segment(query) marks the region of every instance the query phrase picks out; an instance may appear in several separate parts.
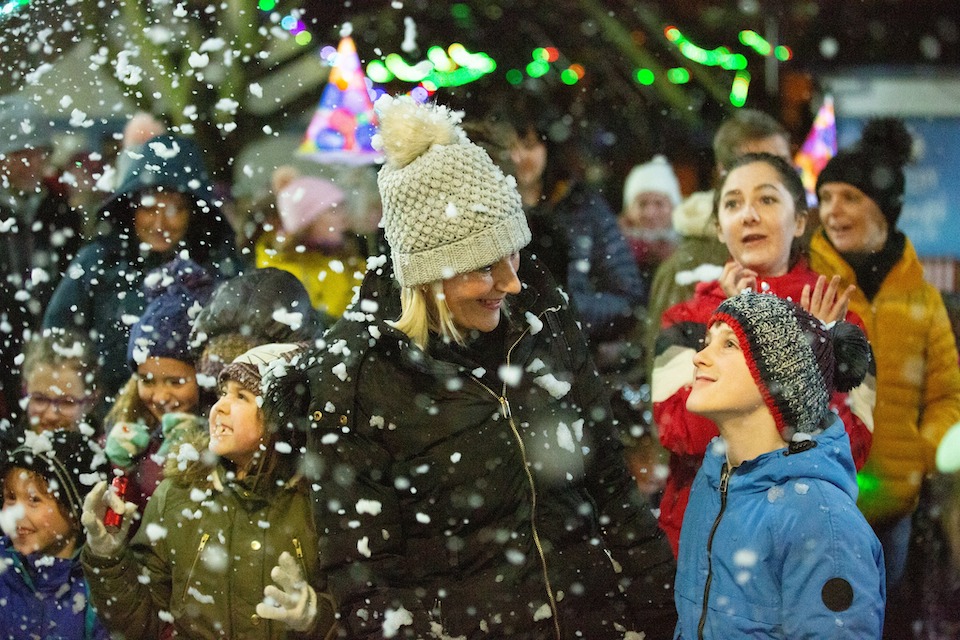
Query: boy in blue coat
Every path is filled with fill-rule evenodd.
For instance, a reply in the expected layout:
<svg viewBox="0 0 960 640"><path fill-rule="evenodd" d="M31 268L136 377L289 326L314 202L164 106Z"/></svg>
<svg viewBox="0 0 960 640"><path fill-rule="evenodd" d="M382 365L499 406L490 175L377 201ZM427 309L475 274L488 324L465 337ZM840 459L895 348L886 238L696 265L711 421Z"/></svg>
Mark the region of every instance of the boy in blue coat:
<svg viewBox="0 0 960 640"><path fill-rule="evenodd" d="M680 539L675 597L679 617L675 638L721 639L736 638L880 638L882 630L885 596L883 557L879 542L856 505L857 484L849 440L838 417L828 410L828 399L834 390L846 391L860 384L872 353L862 331L845 322L826 326L792 302L770 294L746 291L723 302L710 320L705 347L694 356L696 374L686 407L716 422L721 437L714 440L695 479Z"/></svg>
<svg viewBox="0 0 960 640"><path fill-rule="evenodd" d="M0 540L0 627L4 638L15 639L99 640L109 638L107 631L100 623L89 599L89 592L79 559L79 553L84 541L80 519L83 500L90 487L105 477L106 459L96 442L79 433L60 430L26 434L21 444L0 461L3 486L3 509L0 518L4 533Z"/></svg>

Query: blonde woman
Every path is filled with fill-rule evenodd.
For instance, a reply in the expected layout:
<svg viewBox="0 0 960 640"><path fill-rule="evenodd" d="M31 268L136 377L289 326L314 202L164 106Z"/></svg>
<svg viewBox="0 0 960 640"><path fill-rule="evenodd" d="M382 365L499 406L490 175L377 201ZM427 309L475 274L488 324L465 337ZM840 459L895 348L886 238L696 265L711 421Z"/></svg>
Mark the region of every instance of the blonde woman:
<svg viewBox="0 0 960 640"><path fill-rule="evenodd" d="M381 142L387 161L379 173L386 237L392 249L392 271L386 260L372 263L358 300L325 337L325 342L303 358L304 367L285 376L293 399L297 389L310 388L302 410L311 422L306 468L314 472L317 530L328 532L320 555L348 637L510 637L620 639L629 629L653 638L670 638L676 618L671 600L674 566L669 549L627 471L603 389L566 298L534 257L523 250L531 238L516 186L460 129L457 116L444 108L388 98L378 102Z"/></svg>

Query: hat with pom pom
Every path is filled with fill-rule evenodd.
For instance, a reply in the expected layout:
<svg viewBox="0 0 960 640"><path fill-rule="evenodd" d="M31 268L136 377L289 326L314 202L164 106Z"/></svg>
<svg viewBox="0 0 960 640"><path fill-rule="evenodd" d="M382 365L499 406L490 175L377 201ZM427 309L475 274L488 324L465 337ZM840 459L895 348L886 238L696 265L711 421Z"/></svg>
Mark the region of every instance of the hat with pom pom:
<svg viewBox="0 0 960 640"><path fill-rule="evenodd" d="M4 476L13 466L33 471L46 479L51 494L68 509L79 524L85 496L97 482L107 479L107 459L103 451L96 441L78 432L62 430L37 432L25 432L21 443L8 454L0 467Z"/></svg>
<svg viewBox="0 0 960 640"><path fill-rule="evenodd" d="M127 352L127 361L131 371L136 372L139 365L149 358L169 358L193 364L189 339L193 321L212 294L214 285L213 279L200 265L188 259L177 258L146 275L143 286L148 303L141 317L131 328Z"/></svg>
<svg viewBox="0 0 960 640"><path fill-rule="evenodd" d="M674 207L680 204L682 197L678 180L669 162L665 156L657 154L648 162L635 166L628 175L624 183L623 196L623 205L626 210L638 195L648 192L658 192L666 195Z"/></svg>
<svg viewBox="0 0 960 640"><path fill-rule="evenodd" d="M382 96L375 104L380 127L374 144L384 153L386 160L377 177L383 206L383 223L393 259L395 276L402 286L414 286L447 278L484 267L518 251L529 243L531 237L514 177L503 174L484 150L470 141L460 126L460 114L436 104L421 104L406 96L397 98Z"/></svg>
<svg viewBox="0 0 960 640"><path fill-rule="evenodd" d="M870 367L871 351L863 332L857 326L844 322L834 323L829 327L794 303L772 294L746 291L724 301L709 320L708 327L717 322L725 322L737 336L746 359L748 367L781 433L791 429L796 432L811 433L819 429L829 410L828 403L834 391L847 392L862 382Z"/></svg>
<svg viewBox="0 0 960 640"><path fill-rule="evenodd" d="M295 234L308 227L326 210L341 204L345 198L345 193L331 181L320 178L307 176L294 178L277 193L277 208L284 231L289 234Z"/></svg>
<svg viewBox="0 0 960 640"><path fill-rule="evenodd" d="M912 151L912 137L901 120L893 118L869 120L865 126L860 140L853 148L843 150L831 159L818 176L816 188L818 192L824 184L835 182L847 183L857 188L875 202L891 227L895 226L902 210L905 188L904 167L910 159Z"/></svg>

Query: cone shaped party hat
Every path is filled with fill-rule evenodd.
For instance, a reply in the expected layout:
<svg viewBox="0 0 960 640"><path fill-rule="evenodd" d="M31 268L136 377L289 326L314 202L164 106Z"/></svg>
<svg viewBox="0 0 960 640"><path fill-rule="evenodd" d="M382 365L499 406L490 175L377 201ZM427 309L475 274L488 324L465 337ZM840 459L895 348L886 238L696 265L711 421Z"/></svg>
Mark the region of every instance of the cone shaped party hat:
<svg viewBox="0 0 960 640"><path fill-rule="evenodd" d="M373 106L354 42L347 34L340 41L334 63L317 109L297 152L321 163L359 165L382 161L381 155L372 146L372 140L376 130L376 120Z"/></svg>

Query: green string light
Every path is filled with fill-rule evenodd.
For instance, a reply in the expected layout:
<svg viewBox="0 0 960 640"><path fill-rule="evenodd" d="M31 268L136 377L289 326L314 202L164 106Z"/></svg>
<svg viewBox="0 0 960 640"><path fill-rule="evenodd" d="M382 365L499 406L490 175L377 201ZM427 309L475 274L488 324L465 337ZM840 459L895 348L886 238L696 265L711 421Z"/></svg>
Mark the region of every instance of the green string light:
<svg viewBox="0 0 960 640"><path fill-rule="evenodd" d="M745 69L747 64L746 59L742 54L735 54L725 47L718 47L712 50L705 49L693 43L674 26L667 26L664 31L668 40L677 46L682 55L695 62L707 66L718 66L727 70L740 70Z"/></svg>
<svg viewBox="0 0 960 640"><path fill-rule="evenodd" d="M745 71L738 71L733 81L730 94L730 101L733 106L738 107L743 107L746 102L751 77L749 73Z"/></svg>
<svg viewBox="0 0 960 640"><path fill-rule="evenodd" d="M527 64L526 69L527 75L533 78L539 78L548 73L550 68L549 63L543 60L535 60Z"/></svg>
<svg viewBox="0 0 960 640"><path fill-rule="evenodd" d="M366 66L366 75L374 82L380 84L384 84L394 79L394 75L387 68L384 63L378 60L373 60Z"/></svg>
<svg viewBox="0 0 960 640"><path fill-rule="evenodd" d="M722 46L709 50L692 43L676 26L666 26L663 32L668 41L677 46L682 55L694 62L707 66L714 66L735 72L729 98L732 105L742 107L746 103L751 77L747 70L747 58L742 54L733 52ZM748 47L761 56L768 57L772 55L779 61L786 61L793 57L792 49L782 45L775 46L753 30L741 30L738 36L740 43ZM667 78L671 83L682 84L690 80L689 72L681 68L667 70ZM652 82L652 73L642 79L639 70L636 77L641 84L648 84Z"/></svg>
<svg viewBox="0 0 960 640"><path fill-rule="evenodd" d="M520 85L523 81L523 73L516 69L511 69L506 72L505 76L508 83L515 86Z"/></svg>
<svg viewBox="0 0 960 640"><path fill-rule="evenodd" d="M562 71L560 75L561 80L564 84L568 85L572 85L576 84L579 80L579 75L572 69L569 68Z"/></svg>
<svg viewBox="0 0 960 640"><path fill-rule="evenodd" d="M674 84L685 84L689 82L691 77L689 71L681 67L669 69L667 72L667 79Z"/></svg>
<svg viewBox="0 0 960 640"><path fill-rule="evenodd" d="M760 55L765 56L771 55L773 48L770 43L756 32L751 30L742 30L739 34L739 39L742 44L751 48Z"/></svg>
<svg viewBox="0 0 960 640"><path fill-rule="evenodd" d="M646 86L652 85L655 80L655 75L650 69L642 68L635 71L635 78L639 84Z"/></svg>
<svg viewBox="0 0 960 640"><path fill-rule="evenodd" d="M472 53L459 43L454 43L445 51L437 45L427 50L427 59L411 65L403 57L396 53L390 53L381 61L371 61L366 68L367 75L373 82L384 83L396 78L404 82L420 83L431 91L448 86L458 86L472 82L496 70L496 62L488 55L482 52Z"/></svg>

